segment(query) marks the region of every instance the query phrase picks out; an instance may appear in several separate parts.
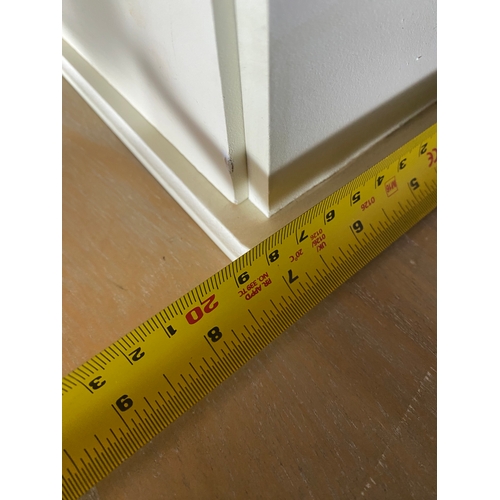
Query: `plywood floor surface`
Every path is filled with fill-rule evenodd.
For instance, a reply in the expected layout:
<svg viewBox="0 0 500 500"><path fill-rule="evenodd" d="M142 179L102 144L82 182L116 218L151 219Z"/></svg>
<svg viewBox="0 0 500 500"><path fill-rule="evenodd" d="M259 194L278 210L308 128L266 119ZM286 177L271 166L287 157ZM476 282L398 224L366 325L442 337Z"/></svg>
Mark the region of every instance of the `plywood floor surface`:
<svg viewBox="0 0 500 500"><path fill-rule="evenodd" d="M436 498L436 212L431 214L278 338L250 362L85 495L86 500L217 499L427 499ZM62 372L66 374L230 262L104 124L71 87L63 81L63 337Z"/></svg>

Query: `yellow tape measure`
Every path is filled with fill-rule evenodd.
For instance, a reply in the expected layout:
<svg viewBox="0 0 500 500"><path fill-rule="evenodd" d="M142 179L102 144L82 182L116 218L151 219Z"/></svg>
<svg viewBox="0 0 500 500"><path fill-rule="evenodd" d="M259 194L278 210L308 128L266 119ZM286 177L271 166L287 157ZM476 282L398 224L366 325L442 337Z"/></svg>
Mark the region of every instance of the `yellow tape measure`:
<svg viewBox="0 0 500 500"><path fill-rule="evenodd" d="M434 125L385 159L331 195L97 355L63 378L63 499L76 499L88 490L227 378L291 325L436 207L437 159L437 129Z"/></svg>

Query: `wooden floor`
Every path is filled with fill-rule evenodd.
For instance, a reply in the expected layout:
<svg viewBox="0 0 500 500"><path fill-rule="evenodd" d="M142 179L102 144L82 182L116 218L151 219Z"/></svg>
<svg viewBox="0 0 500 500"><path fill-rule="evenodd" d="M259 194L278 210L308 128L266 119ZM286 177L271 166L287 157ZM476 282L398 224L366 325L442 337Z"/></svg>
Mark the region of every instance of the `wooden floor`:
<svg viewBox="0 0 500 500"><path fill-rule="evenodd" d="M435 211L293 326L244 367L91 490L84 498L107 500L194 499L424 499L436 498L436 215ZM68 84L63 82L63 372L66 374L227 264L228 259L183 211Z"/></svg>

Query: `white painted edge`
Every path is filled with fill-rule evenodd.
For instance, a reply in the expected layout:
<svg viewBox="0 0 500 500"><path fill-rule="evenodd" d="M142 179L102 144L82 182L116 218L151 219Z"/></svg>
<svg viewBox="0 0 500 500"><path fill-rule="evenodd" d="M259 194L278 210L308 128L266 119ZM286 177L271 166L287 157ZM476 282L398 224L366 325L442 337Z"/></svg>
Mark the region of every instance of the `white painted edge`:
<svg viewBox="0 0 500 500"><path fill-rule="evenodd" d="M376 144L368 151L358 156L344 168L285 207L269 219L248 199L237 205L230 202L163 136L81 56L63 39L63 75L82 97L130 150L155 178L229 258L234 260L370 167L436 122L436 108L434 104Z"/></svg>
<svg viewBox="0 0 500 500"><path fill-rule="evenodd" d="M240 76L247 162L248 188L248 199L269 217L270 205L269 199L270 193L269 181L270 171L270 129L269 90L270 66L269 43L269 9L268 0L235 0L235 20L237 28L237 39L240 68Z"/></svg>
<svg viewBox="0 0 500 500"><path fill-rule="evenodd" d="M222 90L226 129L229 151L229 156L226 160L230 167L235 194L235 199L240 203L248 198L248 178L243 109L237 34L236 30L235 15L233 0L220 0L212 3L212 8L214 21L219 71Z"/></svg>

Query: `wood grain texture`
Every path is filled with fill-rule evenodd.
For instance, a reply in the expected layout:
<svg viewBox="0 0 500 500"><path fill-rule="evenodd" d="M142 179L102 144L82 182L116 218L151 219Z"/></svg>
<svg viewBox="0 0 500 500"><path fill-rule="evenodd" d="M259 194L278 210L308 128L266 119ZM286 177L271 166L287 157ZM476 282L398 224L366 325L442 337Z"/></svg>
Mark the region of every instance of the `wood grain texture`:
<svg viewBox="0 0 500 500"><path fill-rule="evenodd" d="M435 211L295 324L266 349L101 482L85 497L95 500L188 499L428 499L436 497L436 215ZM63 83L63 375L73 369L227 264L228 260L143 167L67 83Z"/></svg>

